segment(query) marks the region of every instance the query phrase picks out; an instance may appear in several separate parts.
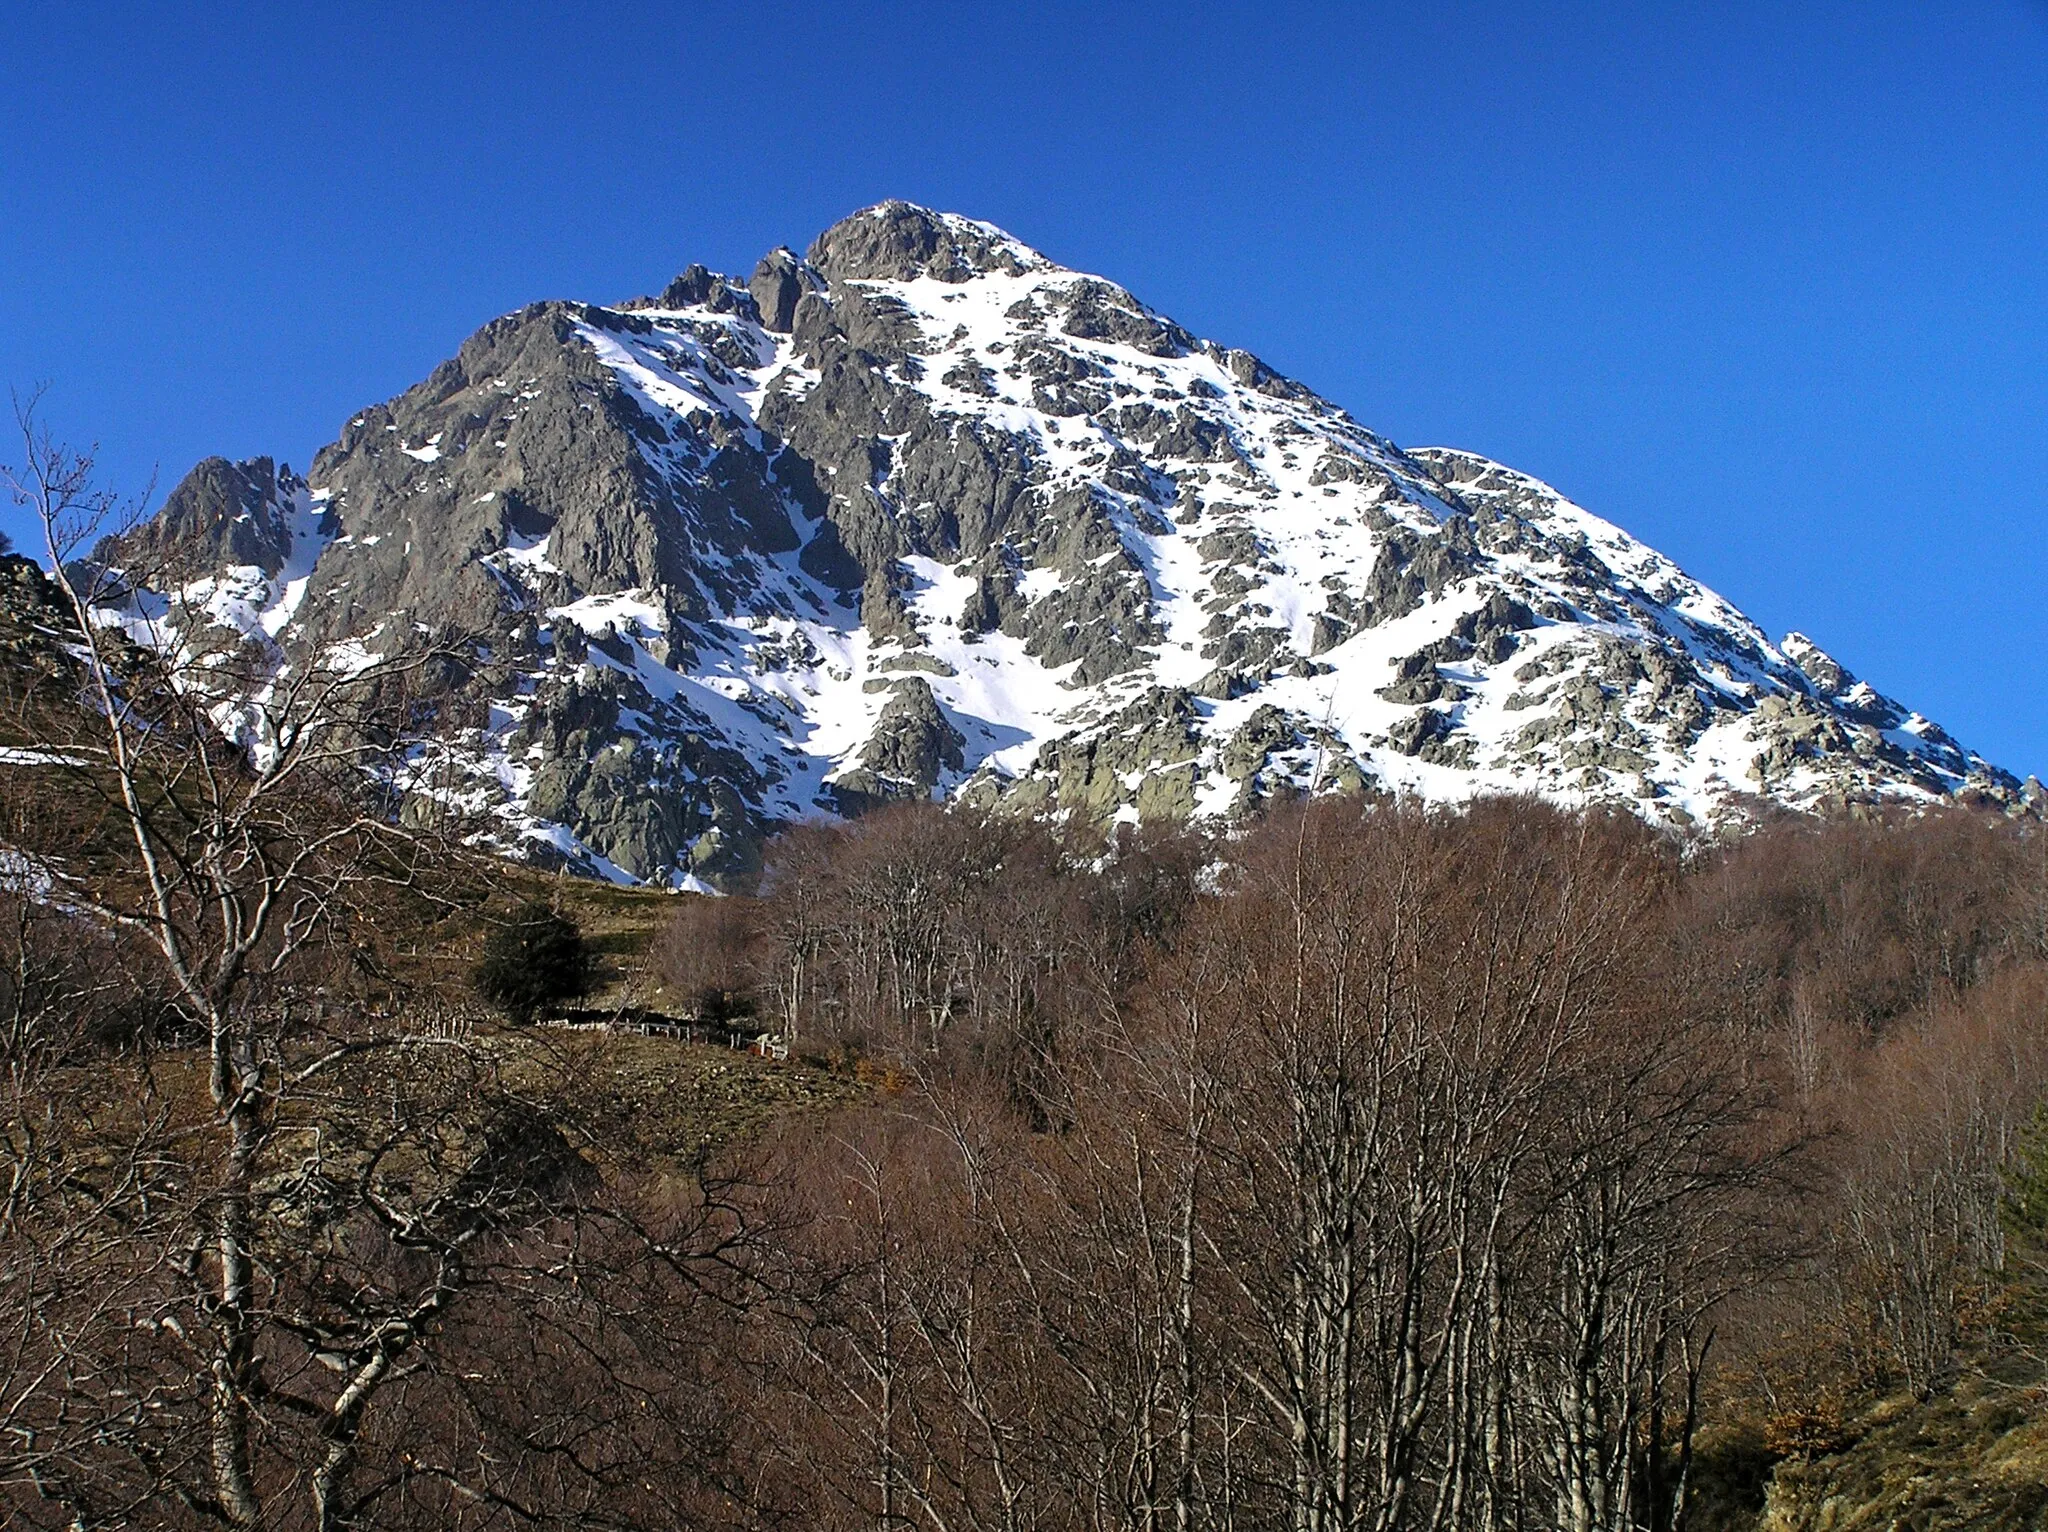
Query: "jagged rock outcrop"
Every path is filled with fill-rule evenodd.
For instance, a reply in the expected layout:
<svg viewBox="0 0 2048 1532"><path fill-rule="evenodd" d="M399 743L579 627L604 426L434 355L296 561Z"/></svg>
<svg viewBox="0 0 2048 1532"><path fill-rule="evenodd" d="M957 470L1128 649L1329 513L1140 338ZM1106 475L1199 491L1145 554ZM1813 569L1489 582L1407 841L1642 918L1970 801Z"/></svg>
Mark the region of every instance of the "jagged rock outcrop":
<svg viewBox="0 0 2048 1532"><path fill-rule="evenodd" d="M273 645L277 665L369 661L429 641L461 648L415 790L459 801L508 845L619 877L681 882L741 879L776 824L913 794L950 794L1098 818L1235 813L1292 791L1371 790L1451 797L1502 790L1620 801L1674 825L1705 824L1768 802L1799 807L1969 796L2020 806L2019 785L1795 636L1781 646L1666 560L1537 481L1462 451L1399 449L1249 354L1197 338L1111 282L1064 269L989 224L888 202L827 229L804 254L772 250L745 280L690 265L659 294L618 305L540 302L486 325L415 389L354 417L301 481L266 461L200 464L149 529L107 557L171 571L181 612Z"/></svg>
<svg viewBox="0 0 2048 1532"><path fill-rule="evenodd" d="M895 799L930 797L949 773L957 773L964 764L965 739L946 718L926 680L915 676L880 684L890 694L867 741L858 754L855 768L838 776L832 784L841 810L856 811Z"/></svg>
<svg viewBox="0 0 2048 1532"><path fill-rule="evenodd" d="M238 463L216 456L200 461L171 492L157 516L122 537L120 555L127 566L153 580L195 580L230 568L252 568L267 578L278 574L291 548L286 508L303 485L286 465L281 468L265 456Z"/></svg>

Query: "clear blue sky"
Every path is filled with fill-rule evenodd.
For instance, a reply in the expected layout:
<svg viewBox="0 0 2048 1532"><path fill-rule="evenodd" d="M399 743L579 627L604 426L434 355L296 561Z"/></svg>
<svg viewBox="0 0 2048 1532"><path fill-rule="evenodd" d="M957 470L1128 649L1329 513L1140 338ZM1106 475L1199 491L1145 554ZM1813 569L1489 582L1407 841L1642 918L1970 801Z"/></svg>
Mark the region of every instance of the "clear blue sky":
<svg viewBox="0 0 2048 1532"><path fill-rule="evenodd" d="M611 300L655 289L691 259L733 271L871 201L900 196L994 220L1067 264L1107 273L1197 331L1256 351L1401 443L1464 445L1537 474L1671 555L1774 631L1802 628L1852 668L2019 773L2048 769L2048 11L2037 4L1345 5L531 5L49 5L0 0L0 383L50 382L47 416L67 436L96 439L120 484L171 483L202 455L272 453L302 466L356 408L408 387L494 314L549 295Z"/></svg>

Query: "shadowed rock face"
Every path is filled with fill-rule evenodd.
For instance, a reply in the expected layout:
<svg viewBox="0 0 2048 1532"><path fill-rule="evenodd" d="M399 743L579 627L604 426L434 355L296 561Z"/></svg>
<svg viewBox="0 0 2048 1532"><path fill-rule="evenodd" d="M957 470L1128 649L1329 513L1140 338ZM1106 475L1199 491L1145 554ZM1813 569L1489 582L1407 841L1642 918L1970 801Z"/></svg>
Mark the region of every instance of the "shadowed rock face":
<svg viewBox="0 0 2048 1532"><path fill-rule="evenodd" d="M288 466L280 469L264 456L237 463L213 456L198 463L171 492L157 517L117 541L122 559L158 577L197 578L222 568L246 566L274 576L282 567L290 542L282 508L299 484Z"/></svg>
<svg viewBox="0 0 2048 1532"><path fill-rule="evenodd" d="M1015 276L1049 264L994 227L940 214L902 201L889 201L847 219L821 234L808 251L806 261L832 285L861 280L909 281L923 276L954 283L993 273Z"/></svg>
<svg viewBox="0 0 2048 1532"><path fill-rule="evenodd" d="M543 302L487 324L418 387L352 418L302 482L264 460L201 463L124 553L211 597L235 566L237 602L199 606L275 638L276 662L303 666L348 644L387 654L429 641L460 645L416 791L458 801L505 844L622 878L743 880L776 824L908 795L955 794L1100 818L1234 813L1302 788L1453 796L1501 790L1620 801L1679 826L1739 815L1763 800L1796 806L1969 795L2018 805L2018 785L1794 635L1782 648L1666 560L1536 481L1465 452L1398 449L1252 356L1196 338L1112 283L1063 269L990 225L888 202L827 229L803 256L772 250L744 282L691 265L658 295L613 307Z"/></svg>
<svg viewBox="0 0 2048 1532"><path fill-rule="evenodd" d="M786 248L768 253L757 266L748 284L749 296L755 300L760 321L766 330L785 335L791 331L797 306L804 295L817 289L819 283L815 272Z"/></svg>

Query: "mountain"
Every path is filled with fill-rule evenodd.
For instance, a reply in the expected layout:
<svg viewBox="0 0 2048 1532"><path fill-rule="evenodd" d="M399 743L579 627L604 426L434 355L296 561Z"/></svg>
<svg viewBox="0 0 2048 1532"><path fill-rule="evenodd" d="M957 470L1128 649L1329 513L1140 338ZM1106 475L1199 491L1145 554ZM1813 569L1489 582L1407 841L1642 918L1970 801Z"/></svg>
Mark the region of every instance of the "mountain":
<svg viewBox="0 0 2048 1532"><path fill-rule="evenodd" d="M487 324L414 389L354 417L302 479L267 460L202 462L112 558L169 570L176 603L130 606L130 623L193 622L247 635L280 666L359 665L431 639L463 644L413 789L472 810L505 845L617 878L696 886L745 875L775 825L933 792L1109 820L1231 813L1295 789L1369 789L1448 800L1499 790L1621 802L1680 827L1790 809L1968 797L2011 807L2039 797L1794 634L1779 643L1659 554L1534 479L1465 451L1399 448L1250 354L1197 338L1111 282L1063 268L991 225L892 201L848 217L799 255L772 251L744 282L693 265L659 294L615 306L541 302Z"/></svg>

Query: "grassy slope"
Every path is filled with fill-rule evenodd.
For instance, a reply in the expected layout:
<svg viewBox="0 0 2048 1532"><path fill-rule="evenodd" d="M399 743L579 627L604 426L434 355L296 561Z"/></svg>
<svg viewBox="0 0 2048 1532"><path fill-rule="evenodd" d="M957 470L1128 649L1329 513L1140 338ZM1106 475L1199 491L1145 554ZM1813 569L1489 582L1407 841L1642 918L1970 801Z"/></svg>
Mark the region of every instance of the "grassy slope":
<svg viewBox="0 0 2048 1532"><path fill-rule="evenodd" d="M1949 1389L1922 1403L1905 1394L1877 1401L1849 1424L1853 1440L1834 1454L1781 1462L1772 1478L1758 1532L1887 1532L1891 1529L1967 1529L1971 1532L2033 1532L2048 1527L2048 1400L2040 1386L2020 1386L1968 1374Z"/></svg>

